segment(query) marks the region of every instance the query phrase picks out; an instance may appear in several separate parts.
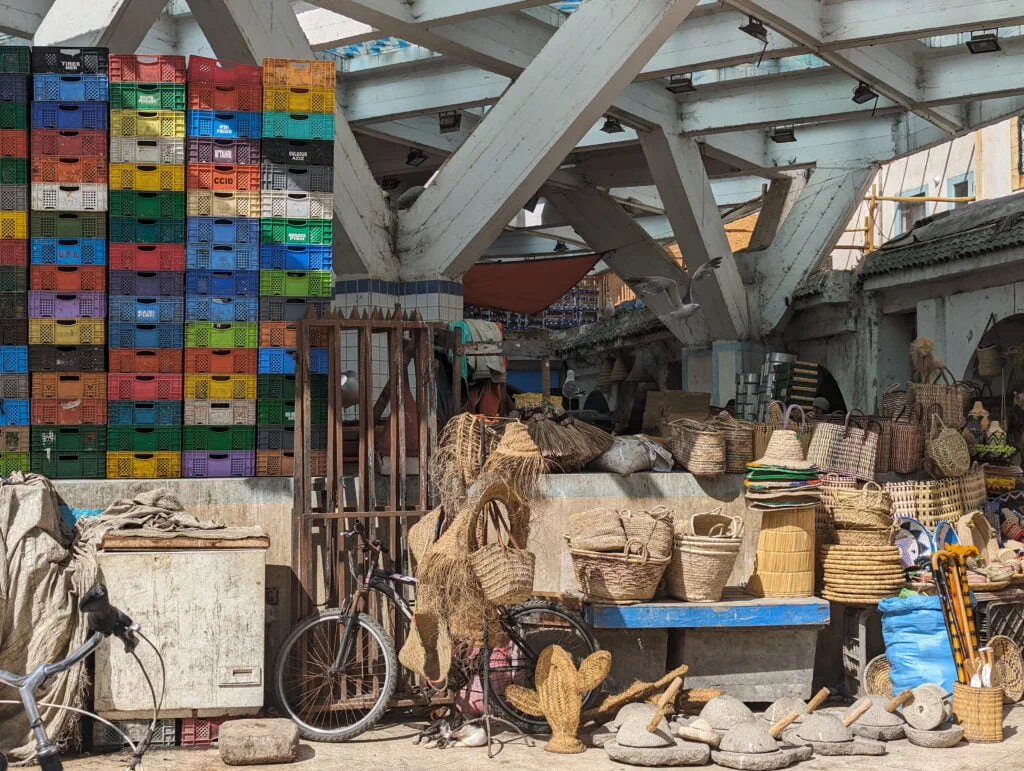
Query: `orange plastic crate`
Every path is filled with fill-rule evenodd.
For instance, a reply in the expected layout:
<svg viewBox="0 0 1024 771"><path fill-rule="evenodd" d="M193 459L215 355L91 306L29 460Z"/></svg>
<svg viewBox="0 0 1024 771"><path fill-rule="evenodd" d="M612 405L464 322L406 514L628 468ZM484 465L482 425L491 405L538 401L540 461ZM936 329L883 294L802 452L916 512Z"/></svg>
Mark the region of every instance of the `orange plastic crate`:
<svg viewBox="0 0 1024 771"><path fill-rule="evenodd" d="M261 112L263 108L262 103L262 88L258 85L233 85L209 83L190 83L187 88L189 109L229 111Z"/></svg>
<svg viewBox="0 0 1024 771"><path fill-rule="evenodd" d="M0 157L25 158L29 157L28 146L28 131L21 129L2 129L0 132Z"/></svg>
<svg viewBox="0 0 1024 771"><path fill-rule="evenodd" d="M36 156L32 159L31 168L31 182L36 183L107 183L108 178L107 174L108 164L105 158L88 157L84 158L76 157L52 157Z"/></svg>
<svg viewBox="0 0 1024 771"><path fill-rule="evenodd" d="M180 374L182 370L182 349L116 349L112 348L108 350L109 371L117 373L166 374Z"/></svg>
<svg viewBox="0 0 1024 771"><path fill-rule="evenodd" d="M82 292L87 291L105 291L106 285L106 265L32 265L29 273L30 289L36 291Z"/></svg>
<svg viewBox="0 0 1024 771"><path fill-rule="evenodd" d="M188 174L187 185L189 190L242 191L259 191L261 187L261 166L252 165L190 164L188 168Z"/></svg>
<svg viewBox="0 0 1024 771"><path fill-rule="evenodd" d="M254 348L234 348L224 349L202 348L187 348L185 352L185 358L184 371L189 374L245 374L256 375L258 368L258 350Z"/></svg>
<svg viewBox="0 0 1024 771"><path fill-rule="evenodd" d="M107 399L107 376L103 373L71 373L53 372L51 373L33 373L31 388L32 398L72 400L79 399Z"/></svg>
<svg viewBox="0 0 1024 771"><path fill-rule="evenodd" d="M286 86L311 89L329 89L333 91L336 87L337 71L335 63L331 61L268 58L263 60L263 86Z"/></svg>
<svg viewBox="0 0 1024 771"><path fill-rule="evenodd" d="M69 401L56 398L51 399L32 399L30 405L31 425L102 425L107 423L107 399L78 399Z"/></svg>
<svg viewBox="0 0 1024 771"><path fill-rule="evenodd" d="M261 322L259 324L259 348L297 348L297 322ZM327 347L328 330L323 327L310 329L310 348L322 348Z"/></svg>
<svg viewBox="0 0 1024 771"><path fill-rule="evenodd" d="M256 477L294 477L294 451L270 450L257 450L256 455ZM310 452L311 476L325 476L327 472L327 454L325 450Z"/></svg>

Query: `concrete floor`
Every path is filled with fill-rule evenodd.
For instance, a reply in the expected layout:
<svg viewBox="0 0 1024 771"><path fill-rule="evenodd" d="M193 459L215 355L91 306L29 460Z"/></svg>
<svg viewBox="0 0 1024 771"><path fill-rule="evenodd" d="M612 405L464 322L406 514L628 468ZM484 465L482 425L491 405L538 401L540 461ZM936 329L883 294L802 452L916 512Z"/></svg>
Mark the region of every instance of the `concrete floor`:
<svg viewBox="0 0 1024 771"><path fill-rule="evenodd" d="M378 768L390 771L410 771L422 769L492 769L497 767L526 771L549 768L562 771L625 768L610 761L602 750L591 749L581 755L557 755L541 752L542 740L533 748L526 747L521 740L509 742L495 759L489 761L483 748L424 749L411 743L417 729L412 725L391 724L383 726L353 742L341 744L301 744L298 762L287 767L305 771L331 771L344 768ZM795 767L809 771L856 768L872 769L876 771L984 771L988 769L1003 771L1020 768L1024 754L1024 705L1008 710L1005 720L1005 740L998 744L961 744L956 748L941 750L923 749L902 741L888 743L888 754L880 757L816 757ZM156 748L145 756L145 771L212 771L233 768L222 763L216 750L163 750ZM124 756L107 755L65 760L67 771L103 771L125 767ZM248 766L252 769L277 769L285 766Z"/></svg>

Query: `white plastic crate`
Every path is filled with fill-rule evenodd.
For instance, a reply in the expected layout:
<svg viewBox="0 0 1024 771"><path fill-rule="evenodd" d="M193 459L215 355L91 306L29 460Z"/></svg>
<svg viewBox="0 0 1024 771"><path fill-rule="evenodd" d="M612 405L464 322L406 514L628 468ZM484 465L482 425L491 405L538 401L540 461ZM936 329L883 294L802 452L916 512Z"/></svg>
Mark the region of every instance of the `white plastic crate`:
<svg viewBox="0 0 1024 771"><path fill-rule="evenodd" d="M255 400L195 400L185 399L184 404L184 425L256 425L257 409Z"/></svg>
<svg viewBox="0 0 1024 771"><path fill-rule="evenodd" d="M91 183L70 184L60 183L32 183L31 200L32 210L39 211L106 211L108 207L108 188L107 184Z"/></svg>
<svg viewBox="0 0 1024 771"><path fill-rule="evenodd" d="M92 743L94 748L115 748L128 746L123 737L106 724L93 719L92 724ZM157 721L157 726L151 741L151 746L164 747L174 747L176 742L176 719L162 719ZM132 720L111 721L136 744L143 739L151 720Z"/></svg>
<svg viewBox="0 0 1024 771"><path fill-rule="evenodd" d="M110 163L174 164L179 165L184 165L184 152L185 140L181 138L159 137L121 137L115 136L110 138Z"/></svg>
<svg viewBox="0 0 1024 771"><path fill-rule="evenodd" d="M272 191L262 190L261 195L261 216L265 218L276 217L294 219L331 219L333 215L333 193L314 193L294 191Z"/></svg>

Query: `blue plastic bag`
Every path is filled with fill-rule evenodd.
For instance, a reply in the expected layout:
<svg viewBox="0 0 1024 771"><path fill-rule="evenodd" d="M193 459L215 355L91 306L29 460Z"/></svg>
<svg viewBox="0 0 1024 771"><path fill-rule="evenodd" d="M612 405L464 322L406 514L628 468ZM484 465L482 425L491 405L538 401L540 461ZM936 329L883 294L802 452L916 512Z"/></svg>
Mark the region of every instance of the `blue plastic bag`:
<svg viewBox="0 0 1024 771"><path fill-rule="evenodd" d="M912 596L904 598L888 598L879 602L878 608L882 616L882 634L891 668L891 678L895 694L926 683L939 684L949 694L956 679L956 670L939 598L935 596Z"/></svg>

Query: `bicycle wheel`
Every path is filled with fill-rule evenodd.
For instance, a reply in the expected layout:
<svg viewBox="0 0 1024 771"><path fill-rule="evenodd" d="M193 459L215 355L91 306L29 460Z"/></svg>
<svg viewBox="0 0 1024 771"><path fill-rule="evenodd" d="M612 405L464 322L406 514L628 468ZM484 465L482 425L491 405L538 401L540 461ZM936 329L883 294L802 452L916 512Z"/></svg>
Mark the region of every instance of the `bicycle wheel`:
<svg viewBox="0 0 1024 771"><path fill-rule="evenodd" d="M336 670L334 664L347 622L342 609L333 609L305 619L287 637L277 658L274 687L279 706L297 725L302 736L312 741L340 742L349 740L372 728L388 708L397 686L398 662L394 642L375 620L364 614L359 614L349 655Z"/></svg>
<svg viewBox="0 0 1024 771"><path fill-rule="evenodd" d="M501 614L502 624L510 639L508 644L492 651L489 681L491 703L497 714L511 721L525 732L538 733L548 731L548 724L544 718L525 714L514 707L505 698L505 689L510 683L533 689L536 665L540 654L549 645L556 644L565 649L577 665L590 654L600 649L591 629L579 616L555 602L546 600L532 600L521 605L503 608ZM597 697L597 690L583 696L583 705L588 707Z"/></svg>

